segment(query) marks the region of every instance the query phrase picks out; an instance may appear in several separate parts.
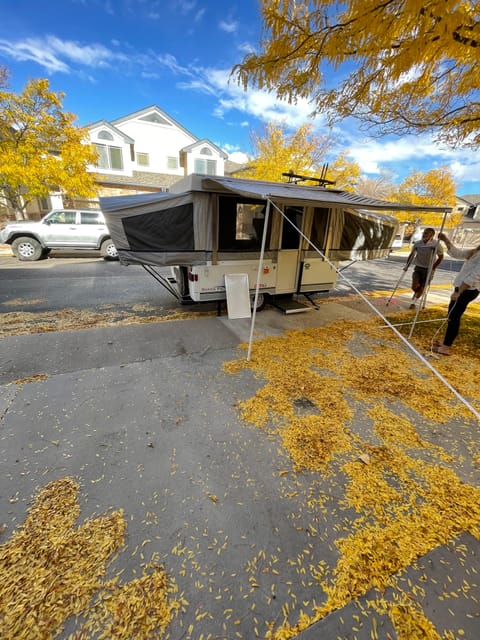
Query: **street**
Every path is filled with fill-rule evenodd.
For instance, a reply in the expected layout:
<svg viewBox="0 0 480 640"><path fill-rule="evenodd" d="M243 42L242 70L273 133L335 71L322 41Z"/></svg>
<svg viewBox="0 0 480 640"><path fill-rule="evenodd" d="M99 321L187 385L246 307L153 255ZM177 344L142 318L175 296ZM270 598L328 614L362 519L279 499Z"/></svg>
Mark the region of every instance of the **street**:
<svg viewBox="0 0 480 640"><path fill-rule="evenodd" d="M0 307L2 311L31 311L40 312L66 309L90 309L108 305L121 309L127 309L135 305L146 305L162 315L180 307L177 300L139 266L123 266L116 262L108 262L93 254L87 257L71 257L71 253L57 251L52 258L37 262L20 262L11 256L0 256ZM354 292L347 280L361 291L392 291L401 275L406 258L406 253L393 253L388 259L342 264L337 286L333 292L318 295L318 301L327 296L342 296ZM446 258L436 273L433 284L450 286L461 263L450 259ZM409 288L412 268L411 267L401 282L403 288ZM169 273L169 268L163 268L162 272ZM198 310L200 305L192 305Z"/></svg>

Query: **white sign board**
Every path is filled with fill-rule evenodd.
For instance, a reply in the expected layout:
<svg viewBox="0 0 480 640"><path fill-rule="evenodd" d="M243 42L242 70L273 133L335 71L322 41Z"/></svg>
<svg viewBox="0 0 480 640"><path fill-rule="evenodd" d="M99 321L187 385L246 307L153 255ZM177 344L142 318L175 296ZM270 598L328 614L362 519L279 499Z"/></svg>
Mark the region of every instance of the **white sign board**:
<svg viewBox="0 0 480 640"><path fill-rule="evenodd" d="M251 318L251 309L249 287L248 274L225 274L225 281L228 319Z"/></svg>

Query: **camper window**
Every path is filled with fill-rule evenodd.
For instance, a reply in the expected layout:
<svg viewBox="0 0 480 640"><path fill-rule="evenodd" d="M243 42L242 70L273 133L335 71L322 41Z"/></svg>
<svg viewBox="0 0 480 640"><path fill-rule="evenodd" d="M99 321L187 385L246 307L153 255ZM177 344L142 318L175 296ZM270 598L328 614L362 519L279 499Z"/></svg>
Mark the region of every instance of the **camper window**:
<svg viewBox="0 0 480 640"><path fill-rule="evenodd" d="M302 231L302 224L303 208L293 207L286 207L284 211L283 228L282 234L281 249L299 249L300 235L296 228Z"/></svg>
<svg viewBox="0 0 480 640"><path fill-rule="evenodd" d="M262 202L242 202L235 198L223 197L219 197L219 240L218 247L219 251L260 251L265 217L265 204Z"/></svg>

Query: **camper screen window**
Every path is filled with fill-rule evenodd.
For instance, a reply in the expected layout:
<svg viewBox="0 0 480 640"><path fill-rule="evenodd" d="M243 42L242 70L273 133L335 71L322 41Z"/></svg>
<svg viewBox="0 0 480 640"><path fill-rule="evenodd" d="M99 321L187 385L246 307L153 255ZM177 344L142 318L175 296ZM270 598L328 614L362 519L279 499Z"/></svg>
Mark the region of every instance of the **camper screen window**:
<svg viewBox="0 0 480 640"><path fill-rule="evenodd" d="M262 239L265 216L265 202L239 202L237 198L227 197L219 197L219 234L218 251L260 251Z"/></svg>
<svg viewBox="0 0 480 640"><path fill-rule="evenodd" d="M155 212L128 217L123 220L123 227L131 249L139 251L194 251L193 204L190 203Z"/></svg>
<svg viewBox="0 0 480 640"><path fill-rule="evenodd" d="M328 208L315 207L311 235L311 241L317 249L324 251L326 246L327 232L327 225L329 212ZM313 246L309 245L307 250L313 250Z"/></svg>
<svg viewBox="0 0 480 640"><path fill-rule="evenodd" d="M340 250L370 250L388 247L392 236L392 227L385 224L381 224L380 220L369 219L360 217L347 211L344 211L344 225L340 242Z"/></svg>

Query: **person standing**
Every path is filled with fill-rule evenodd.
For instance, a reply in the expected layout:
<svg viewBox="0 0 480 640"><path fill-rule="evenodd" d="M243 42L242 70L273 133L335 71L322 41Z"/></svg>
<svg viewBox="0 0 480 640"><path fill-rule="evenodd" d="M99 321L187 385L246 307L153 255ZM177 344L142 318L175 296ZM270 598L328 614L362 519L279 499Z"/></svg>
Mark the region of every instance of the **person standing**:
<svg viewBox="0 0 480 640"><path fill-rule="evenodd" d="M432 228L427 228L423 231L422 238L414 243L412 250L407 259L404 269L405 272L413 261L415 265L412 277L412 283L411 287L414 293L413 301L409 308L414 310L417 304L422 297L426 285L430 268L431 266L431 274L430 281L433 277L435 270L443 260L444 256L444 252L442 247L439 242L434 240L435 230ZM436 261L432 264L434 256L436 256Z"/></svg>
<svg viewBox="0 0 480 640"><path fill-rule="evenodd" d="M461 318L469 303L476 299L479 294L480 286L480 246L474 249L461 249L456 247L445 234L441 233L438 238L446 244L449 255L454 258L466 260L454 281L454 291L452 294L448 309L448 323L443 342L439 344L434 344L433 349L436 352L443 355L450 355L451 347L459 332Z"/></svg>

